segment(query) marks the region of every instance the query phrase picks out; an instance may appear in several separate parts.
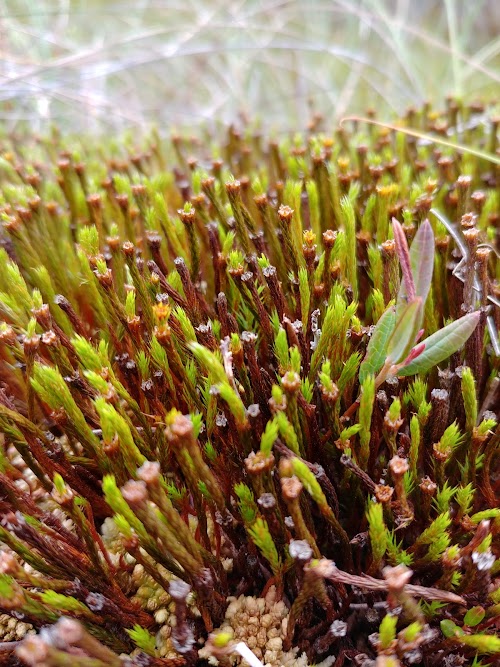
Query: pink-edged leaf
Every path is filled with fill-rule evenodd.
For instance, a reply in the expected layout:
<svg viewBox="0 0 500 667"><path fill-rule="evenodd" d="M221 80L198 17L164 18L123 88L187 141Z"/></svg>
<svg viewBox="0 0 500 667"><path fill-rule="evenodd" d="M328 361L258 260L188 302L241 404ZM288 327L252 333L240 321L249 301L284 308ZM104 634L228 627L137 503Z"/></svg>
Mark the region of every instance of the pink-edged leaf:
<svg viewBox="0 0 500 667"><path fill-rule="evenodd" d="M403 276L403 281L405 285L405 295L409 302L414 301L416 294L414 281L412 273L410 254L405 234L401 225L396 218L392 217L393 230L396 249L401 267Z"/></svg>
<svg viewBox="0 0 500 667"><path fill-rule="evenodd" d="M418 333L417 334L415 342L418 342L422 337L425 331L424 329L420 329Z"/></svg>
<svg viewBox="0 0 500 667"><path fill-rule="evenodd" d="M411 268L415 287L416 295L421 297L424 305L428 295L432 281L434 262L434 234L430 222L426 219L420 226L411 245L410 254Z"/></svg>
<svg viewBox="0 0 500 667"><path fill-rule="evenodd" d="M420 226L413 241L409 252L410 258L410 266L416 295L422 298L424 305L428 295L432 281L434 261L434 236L432 227L427 219ZM409 299L407 292L405 277L403 277L397 300L397 316L404 305Z"/></svg>
<svg viewBox="0 0 500 667"><path fill-rule="evenodd" d="M479 625L484 618L486 613L484 608L480 606L476 606L468 610L464 617L463 622L464 626L473 627Z"/></svg>
<svg viewBox="0 0 500 667"><path fill-rule="evenodd" d="M425 349L425 342L421 342L411 349L410 352L406 358L403 363L407 365L421 354Z"/></svg>
<svg viewBox="0 0 500 667"><path fill-rule="evenodd" d="M430 288L432 280L434 261L434 236L432 227L427 219L420 226L413 241L409 252L410 258L410 264L416 296L420 296L425 304ZM398 302L406 302L408 297L404 275L398 296Z"/></svg>
<svg viewBox="0 0 500 667"><path fill-rule="evenodd" d="M359 381L361 385L365 378L370 374L376 376L384 364L386 357L388 342L394 329L396 320L395 315L395 309L393 305L385 311L379 319L370 338L365 356L361 364L359 372Z"/></svg>
<svg viewBox="0 0 500 667"><path fill-rule="evenodd" d="M387 347L387 360L393 364L397 364L401 360L405 359L415 342L416 337L420 328L423 316L423 306L421 297L417 297L406 305L397 316L396 324Z"/></svg>
<svg viewBox="0 0 500 667"><path fill-rule="evenodd" d="M427 371L435 366L461 348L473 332L477 325L480 317L480 311L475 311L464 316L438 331L423 341L425 344L425 349L407 365L399 369L398 376L407 376Z"/></svg>

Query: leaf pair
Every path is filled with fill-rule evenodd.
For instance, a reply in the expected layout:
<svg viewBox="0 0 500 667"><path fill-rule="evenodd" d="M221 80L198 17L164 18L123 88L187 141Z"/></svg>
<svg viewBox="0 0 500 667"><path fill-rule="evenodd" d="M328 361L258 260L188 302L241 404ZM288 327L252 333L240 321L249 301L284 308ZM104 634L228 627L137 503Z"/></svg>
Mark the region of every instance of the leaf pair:
<svg viewBox="0 0 500 667"><path fill-rule="evenodd" d="M429 221L425 220L418 230L409 250L404 232L399 222L393 217L394 238L403 276L395 307L391 304L377 322L369 343L365 357L360 368L359 378L361 383L370 374L376 375L376 385L380 386L390 375L406 376L428 371L462 347L474 330L479 320L480 315L479 311L468 314L436 332L421 343L418 343L424 315L424 306L431 287L434 259L434 235Z"/></svg>

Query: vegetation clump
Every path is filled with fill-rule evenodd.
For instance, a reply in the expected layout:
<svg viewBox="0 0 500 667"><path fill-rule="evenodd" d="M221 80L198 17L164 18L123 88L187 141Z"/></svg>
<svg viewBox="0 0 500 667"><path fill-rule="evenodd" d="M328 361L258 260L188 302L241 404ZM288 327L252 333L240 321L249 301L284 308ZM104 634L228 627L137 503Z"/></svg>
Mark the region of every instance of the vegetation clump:
<svg viewBox="0 0 500 667"><path fill-rule="evenodd" d="M158 133L109 143L60 137L34 138L1 137L0 143L0 431L0 662L51 667L158 666L218 664L372 666L486 664L500 655L500 511L499 506L500 310L498 117L494 110L449 99L445 110L411 109L396 127L352 118L330 135L316 116L305 133L270 141L249 124L216 137L161 139Z"/></svg>

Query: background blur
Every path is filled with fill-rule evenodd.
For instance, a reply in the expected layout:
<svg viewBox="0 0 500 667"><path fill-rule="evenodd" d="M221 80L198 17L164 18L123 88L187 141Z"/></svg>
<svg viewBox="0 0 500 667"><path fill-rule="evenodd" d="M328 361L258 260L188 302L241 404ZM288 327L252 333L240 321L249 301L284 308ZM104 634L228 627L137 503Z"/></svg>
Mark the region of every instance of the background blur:
<svg viewBox="0 0 500 667"><path fill-rule="evenodd" d="M242 112L274 128L304 127L313 109L333 120L347 113L363 112L369 106L377 109L379 117L390 118L394 112L428 99L440 102L447 93L473 100L498 97L500 77L500 1L494 0L145 0L0 0L0 121L8 131L26 125L38 132L54 122L66 129L110 132L156 122L161 126L191 127L203 121L233 121Z"/></svg>

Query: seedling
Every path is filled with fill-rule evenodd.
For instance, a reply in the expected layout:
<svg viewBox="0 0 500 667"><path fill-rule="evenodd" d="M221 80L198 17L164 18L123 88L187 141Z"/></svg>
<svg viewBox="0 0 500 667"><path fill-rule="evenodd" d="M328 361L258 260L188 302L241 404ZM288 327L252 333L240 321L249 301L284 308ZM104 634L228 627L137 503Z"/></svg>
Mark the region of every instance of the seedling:
<svg viewBox="0 0 500 667"><path fill-rule="evenodd" d="M462 347L471 335L478 323L480 315L479 311L469 313L439 330L424 340L420 342L425 303L431 286L434 262L434 236L430 223L426 219L419 228L409 252L406 239L401 225L394 217L392 221L395 241L403 277L395 305L388 308L375 326L366 354L360 368L360 378L361 382L370 373L375 375L376 388L390 377L395 376L403 377L427 372Z"/></svg>

